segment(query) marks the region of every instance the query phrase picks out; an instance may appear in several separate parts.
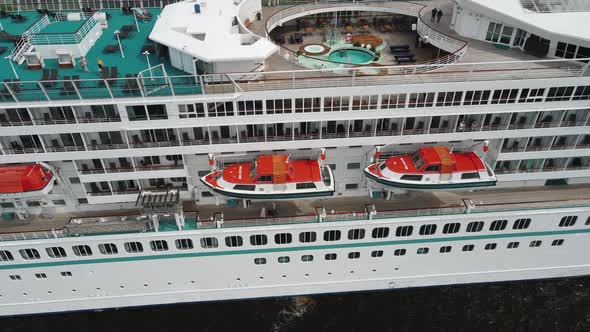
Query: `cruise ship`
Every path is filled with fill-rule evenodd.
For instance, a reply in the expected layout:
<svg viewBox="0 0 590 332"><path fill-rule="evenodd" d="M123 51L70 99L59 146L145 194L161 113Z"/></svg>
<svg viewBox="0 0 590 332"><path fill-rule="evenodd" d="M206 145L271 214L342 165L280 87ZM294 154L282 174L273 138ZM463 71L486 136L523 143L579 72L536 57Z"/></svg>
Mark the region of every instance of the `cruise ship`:
<svg viewBox="0 0 590 332"><path fill-rule="evenodd" d="M567 277L590 274L590 258L585 253L590 236L590 9L587 1L515 0L350 1L256 0L150 0L36 1L9 0L0 5L0 313L6 316L198 302Z"/></svg>

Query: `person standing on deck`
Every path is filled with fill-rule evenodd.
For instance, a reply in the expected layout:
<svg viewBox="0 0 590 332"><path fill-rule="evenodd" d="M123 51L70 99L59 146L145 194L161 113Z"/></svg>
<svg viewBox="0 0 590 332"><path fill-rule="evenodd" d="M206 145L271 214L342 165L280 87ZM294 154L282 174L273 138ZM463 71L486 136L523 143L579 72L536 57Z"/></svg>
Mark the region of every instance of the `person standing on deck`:
<svg viewBox="0 0 590 332"><path fill-rule="evenodd" d="M102 74L104 69L104 62L99 58L97 63L98 67L98 70L100 74Z"/></svg>
<svg viewBox="0 0 590 332"><path fill-rule="evenodd" d="M435 22L435 18L436 18L438 12L436 8L433 8L431 14L432 12L431 17L431 22Z"/></svg>
<svg viewBox="0 0 590 332"><path fill-rule="evenodd" d="M442 19L443 14L442 10L439 10L436 15L437 17L437 23L440 23L441 17Z"/></svg>
<svg viewBox="0 0 590 332"><path fill-rule="evenodd" d="M83 55L80 60L80 66L81 68L84 72L88 72L89 71L87 65L87 60Z"/></svg>

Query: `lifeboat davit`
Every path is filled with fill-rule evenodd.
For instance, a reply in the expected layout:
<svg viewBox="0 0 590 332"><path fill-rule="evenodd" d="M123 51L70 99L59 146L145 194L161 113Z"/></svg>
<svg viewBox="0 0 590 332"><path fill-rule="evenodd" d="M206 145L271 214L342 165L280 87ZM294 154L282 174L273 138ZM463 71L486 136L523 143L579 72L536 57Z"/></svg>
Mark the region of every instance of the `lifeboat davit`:
<svg viewBox="0 0 590 332"><path fill-rule="evenodd" d="M54 182L52 171L44 168L41 164L20 164L18 165L0 165L0 197L9 198L19 198L43 196L49 194L53 188Z"/></svg>
<svg viewBox="0 0 590 332"><path fill-rule="evenodd" d="M251 199L281 199L302 198L324 196L331 196L334 192L334 178L331 168L323 163L326 151L322 151L319 160L291 160L288 155L267 155L259 156L254 162L234 164L221 169L215 169L210 173L202 177L201 181L208 187L221 195L238 198ZM214 167L214 161L210 164Z"/></svg>
<svg viewBox="0 0 590 332"><path fill-rule="evenodd" d="M497 180L491 168L483 162L481 158L474 152L451 153L447 147L441 146L420 148L414 155L395 156L383 161L374 163L365 168L364 172L368 178L383 186L414 190L441 190L464 189L479 187L494 186Z"/></svg>

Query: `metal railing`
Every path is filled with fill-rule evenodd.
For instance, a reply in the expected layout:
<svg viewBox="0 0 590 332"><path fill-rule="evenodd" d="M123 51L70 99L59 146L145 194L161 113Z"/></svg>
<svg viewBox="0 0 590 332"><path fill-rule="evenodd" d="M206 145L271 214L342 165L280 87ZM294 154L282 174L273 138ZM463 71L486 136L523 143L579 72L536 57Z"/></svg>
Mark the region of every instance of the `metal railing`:
<svg viewBox="0 0 590 332"><path fill-rule="evenodd" d="M32 231L28 231L9 233L0 233L0 241L5 241L26 240L45 239L60 238L65 237L64 231L60 229L61 230L54 230Z"/></svg>
<svg viewBox="0 0 590 332"><path fill-rule="evenodd" d="M550 60L490 62L478 63L451 63L440 69L440 64L430 64L402 66L390 66L288 71L258 72L256 80L241 80L247 73L239 73L125 78L39 81L16 81L0 83L0 103L30 103L63 100L95 100L163 96L222 94L235 93L248 91L307 89L335 87L349 87L410 84L534 79L578 77L588 76L587 65L579 61L588 59L552 59ZM153 88L153 81L158 82L158 93L148 94Z"/></svg>
<svg viewBox="0 0 590 332"><path fill-rule="evenodd" d="M95 19L95 14L89 17L77 30L76 32L68 33L46 33L38 32L30 35L30 43L33 45L56 45L73 44L77 44L81 43L86 36L99 22Z"/></svg>

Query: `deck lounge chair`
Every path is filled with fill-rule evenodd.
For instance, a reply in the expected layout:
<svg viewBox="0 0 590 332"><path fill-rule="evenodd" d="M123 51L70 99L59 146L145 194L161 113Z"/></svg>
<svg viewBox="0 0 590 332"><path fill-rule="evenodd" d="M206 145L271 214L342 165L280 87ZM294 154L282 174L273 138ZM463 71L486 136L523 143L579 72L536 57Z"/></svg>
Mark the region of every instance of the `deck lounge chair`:
<svg viewBox="0 0 590 332"><path fill-rule="evenodd" d="M143 52L147 51L151 54L155 54L156 50L155 45L144 45L140 51L140 53L145 53Z"/></svg>
<svg viewBox="0 0 590 332"><path fill-rule="evenodd" d="M104 47L102 53L104 54L113 53L117 51L118 49L118 45L108 45Z"/></svg>

